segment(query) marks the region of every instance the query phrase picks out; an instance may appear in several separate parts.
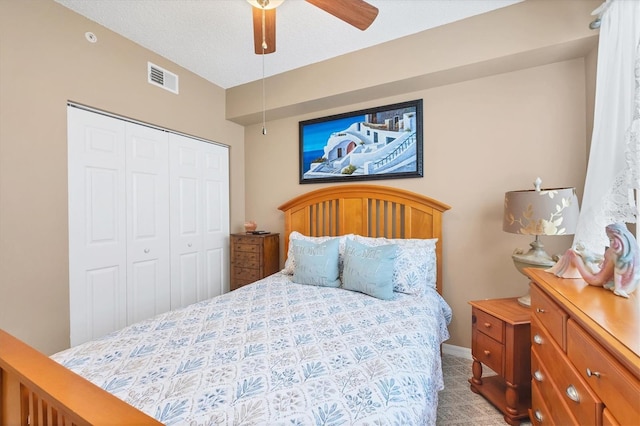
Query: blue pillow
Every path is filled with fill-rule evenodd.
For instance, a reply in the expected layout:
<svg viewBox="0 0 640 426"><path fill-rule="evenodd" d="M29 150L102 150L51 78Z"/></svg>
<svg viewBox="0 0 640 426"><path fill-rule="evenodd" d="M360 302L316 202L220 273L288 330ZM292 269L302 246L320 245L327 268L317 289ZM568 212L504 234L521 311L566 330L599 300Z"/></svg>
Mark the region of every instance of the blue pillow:
<svg viewBox="0 0 640 426"><path fill-rule="evenodd" d="M296 261L296 265L292 281L296 283L328 287L340 287L338 260L339 254L339 238L334 238L327 241L319 243L303 240L293 240L291 244Z"/></svg>
<svg viewBox="0 0 640 426"><path fill-rule="evenodd" d="M349 290L361 292L380 299L389 300L393 298L393 291L394 285L393 281L394 265L394 261L397 255L397 246L392 244L382 245L371 247L352 240L347 240L345 250L344 258L343 281L343 288Z"/></svg>

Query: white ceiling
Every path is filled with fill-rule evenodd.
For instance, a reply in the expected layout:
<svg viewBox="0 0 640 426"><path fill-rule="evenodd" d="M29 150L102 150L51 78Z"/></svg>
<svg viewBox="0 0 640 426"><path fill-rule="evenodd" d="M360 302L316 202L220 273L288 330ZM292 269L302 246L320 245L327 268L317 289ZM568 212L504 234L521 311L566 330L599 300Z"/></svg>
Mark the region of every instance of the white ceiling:
<svg viewBox="0 0 640 426"><path fill-rule="evenodd" d="M251 6L244 0L54 0L59 3L224 88L228 88L263 78L263 57L254 54ZM520 2L521 0L367 0L379 9L379 15L371 26L363 32L302 0L286 0L277 10L276 53L264 56L264 73L267 77L347 53ZM100 43L100 33L93 30Z"/></svg>

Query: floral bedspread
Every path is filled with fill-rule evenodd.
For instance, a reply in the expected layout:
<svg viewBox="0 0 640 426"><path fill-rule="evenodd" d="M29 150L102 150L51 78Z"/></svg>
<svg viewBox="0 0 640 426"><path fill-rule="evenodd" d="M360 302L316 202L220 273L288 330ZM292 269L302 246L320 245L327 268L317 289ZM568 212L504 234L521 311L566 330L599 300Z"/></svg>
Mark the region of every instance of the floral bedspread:
<svg viewBox="0 0 640 426"><path fill-rule="evenodd" d="M278 274L221 296L132 325L98 340L85 343L54 355L53 359L167 425L435 425L438 392L443 386L440 352L440 344L449 337L447 326L451 318L451 309L434 290L422 297L400 294L388 302L348 290L293 284L290 276Z"/></svg>

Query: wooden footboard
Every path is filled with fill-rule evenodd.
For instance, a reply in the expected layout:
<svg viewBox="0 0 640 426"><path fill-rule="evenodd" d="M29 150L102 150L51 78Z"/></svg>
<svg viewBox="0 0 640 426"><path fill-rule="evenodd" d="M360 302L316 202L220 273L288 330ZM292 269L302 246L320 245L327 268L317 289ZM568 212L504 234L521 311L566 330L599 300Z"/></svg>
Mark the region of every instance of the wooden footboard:
<svg viewBox="0 0 640 426"><path fill-rule="evenodd" d="M79 376L4 331L0 330L0 424L9 426L28 425L66 426L71 425L161 425L157 421Z"/></svg>

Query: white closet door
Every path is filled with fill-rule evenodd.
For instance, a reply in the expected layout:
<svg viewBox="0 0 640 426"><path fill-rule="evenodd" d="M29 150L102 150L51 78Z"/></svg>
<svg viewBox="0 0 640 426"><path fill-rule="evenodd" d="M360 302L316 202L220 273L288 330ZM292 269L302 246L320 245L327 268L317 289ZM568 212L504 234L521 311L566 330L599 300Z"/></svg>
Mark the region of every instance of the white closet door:
<svg viewBox="0 0 640 426"><path fill-rule="evenodd" d="M124 198L125 188L125 122L75 108L68 107L69 243L70 315L70 337L72 346L102 335L126 325L126 207Z"/></svg>
<svg viewBox="0 0 640 426"><path fill-rule="evenodd" d="M170 310L170 256L169 199L168 136L167 132L132 123L126 123L127 239L127 323L130 324Z"/></svg>
<svg viewBox="0 0 640 426"><path fill-rule="evenodd" d="M221 294L228 289L228 257L229 213L228 148L194 140L180 135L170 134L170 188L171 212L171 308L174 309Z"/></svg>

